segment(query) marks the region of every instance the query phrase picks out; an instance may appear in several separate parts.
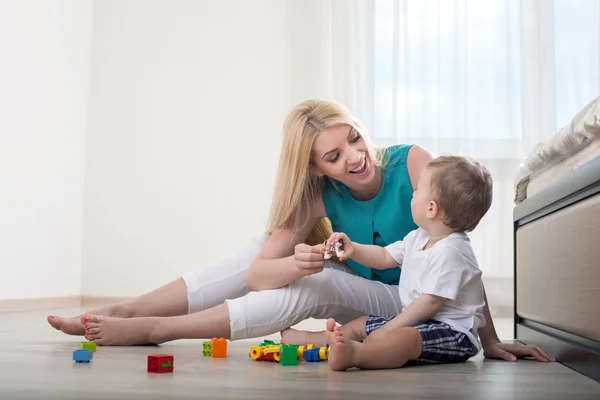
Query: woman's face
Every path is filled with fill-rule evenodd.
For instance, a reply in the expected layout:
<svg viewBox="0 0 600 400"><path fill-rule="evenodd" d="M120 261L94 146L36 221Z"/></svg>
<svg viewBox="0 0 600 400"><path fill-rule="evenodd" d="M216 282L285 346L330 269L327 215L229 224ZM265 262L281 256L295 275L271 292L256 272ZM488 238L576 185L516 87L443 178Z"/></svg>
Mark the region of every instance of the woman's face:
<svg viewBox="0 0 600 400"><path fill-rule="evenodd" d="M375 177L375 170L370 159L366 144L361 135L352 126L343 124L334 126L325 130L316 136L313 143L313 151L312 158L314 162L312 172L319 176L328 176L343 183L350 188L355 188L371 182Z"/></svg>

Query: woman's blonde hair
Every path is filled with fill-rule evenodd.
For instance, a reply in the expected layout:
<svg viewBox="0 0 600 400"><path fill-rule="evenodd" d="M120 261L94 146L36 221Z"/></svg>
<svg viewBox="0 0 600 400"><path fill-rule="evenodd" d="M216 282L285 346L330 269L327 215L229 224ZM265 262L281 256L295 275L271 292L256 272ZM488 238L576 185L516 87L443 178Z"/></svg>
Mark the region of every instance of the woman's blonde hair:
<svg viewBox="0 0 600 400"><path fill-rule="evenodd" d="M315 137L320 133L333 126L344 124L352 126L364 139L371 159L377 169L382 165L383 149L376 149L370 141L365 129L346 107L333 101L314 99L305 101L299 104L288 114L283 127L283 136L277 177L267 230L269 234L280 228L290 228L294 230L298 230L307 223L311 205L323 187L323 178L310 173L310 166L314 163L312 148ZM332 234L331 224L327 218L323 218L318 222L309 235L306 242L312 245L322 243Z"/></svg>

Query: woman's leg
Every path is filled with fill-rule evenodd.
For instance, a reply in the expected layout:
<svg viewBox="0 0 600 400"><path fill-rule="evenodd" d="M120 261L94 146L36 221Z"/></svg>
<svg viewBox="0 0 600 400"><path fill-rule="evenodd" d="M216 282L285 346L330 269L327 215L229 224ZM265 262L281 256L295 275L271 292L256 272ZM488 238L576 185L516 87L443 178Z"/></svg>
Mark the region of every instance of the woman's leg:
<svg viewBox="0 0 600 400"><path fill-rule="evenodd" d="M246 286L246 278L249 267L263 247L269 237L266 233L251 240L244 245L224 257L195 269L172 282L157 289L128 301L89 311L84 314L122 318L145 317L154 316L161 317L182 315L209 308L223 303L226 299L239 297L248 293ZM84 335L84 329L80 321L83 314L72 318L66 318L55 316L49 316L48 321L52 326L66 333L76 335Z"/></svg>
<svg viewBox="0 0 600 400"><path fill-rule="evenodd" d="M158 343L183 338L210 338L215 336L229 338L233 340L268 335L282 330L307 318L320 318L333 317L344 323L364 315L379 315L389 317L394 317L401 312L398 287L368 280L347 272L344 267L329 261L321 273L305 277L283 288L250 293L240 298L230 299L224 304L203 311L181 316L123 319L91 316L87 323L89 331L89 339L101 344L132 344L149 342Z"/></svg>
<svg viewBox="0 0 600 400"><path fill-rule="evenodd" d="M90 311L85 314L101 315L119 318L128 318L140 316L154 315L159 316L179 315L187 312L188 302L186 285L182 277L152 291L128 301L111 305ZM84 330L81 323L81 315L73 317L48 316L47 319L51 326L68 334L75 335L84 335Z"/></svg>
<svg viewBox="0 0 600 400"><path fill-rule="evenodd" d="M280 331L311 317L321 319L332 317L343 324L365 315L379 315L389 317L396 317L401 311L398 287L366 279L356 275L340 264L328 261L324 270L320 273L305 277L281 289L250 293L246 296L227 301L231 318L231 339L239 339L260 336Z"/></svg>

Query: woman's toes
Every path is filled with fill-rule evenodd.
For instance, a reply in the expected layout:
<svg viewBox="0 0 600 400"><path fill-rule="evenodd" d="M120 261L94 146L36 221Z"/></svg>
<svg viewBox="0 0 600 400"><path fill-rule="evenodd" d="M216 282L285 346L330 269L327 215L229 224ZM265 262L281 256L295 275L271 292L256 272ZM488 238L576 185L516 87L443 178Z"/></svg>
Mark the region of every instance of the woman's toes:
<svg viewBox="0 0 600 400"><path fill-rule="evenodd" d="M95 328L90 328L86 329L86 334L90 335L91 334L98 334L100 332L100 328L98 327L93 327Z"/></svg>
<svg viewBox="0 0 600 400"><path fill-rule="evenodd" d="M81 315L80 320L81 318L81 323L84 325L90 323L96 323L100 322L101 317L96 315L84 314L85 315Z"/></svg>
<svg viewBox="0 0 600 400"><path fill-rule="evenodd" d="M47 319L48 323L53 327L58 330L60 330L60 324L59 322L60 320L54 316L48 316Z"/></svg>

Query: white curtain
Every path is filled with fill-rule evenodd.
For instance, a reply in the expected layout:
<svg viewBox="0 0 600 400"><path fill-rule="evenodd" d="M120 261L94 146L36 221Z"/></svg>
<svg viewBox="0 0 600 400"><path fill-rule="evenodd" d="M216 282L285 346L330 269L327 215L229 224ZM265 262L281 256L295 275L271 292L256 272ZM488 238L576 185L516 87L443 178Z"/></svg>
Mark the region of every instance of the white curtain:
<svg viewBox="0 0 600 400"><path fill-rule="evenodd" d="M471 156L485 163L493 175L495 187L493 207L471 236L485 277L505 278L504 303L512 303L511 278L513 274L512 214L515 177L520 163L535 143L548 138L568 122L573 115L600 93L600 0L306 0L291 12L293 102L309 97L327 97L344 103L365 123L378 144L413 143L423 145L438 154L459 154Z"/></svg>

